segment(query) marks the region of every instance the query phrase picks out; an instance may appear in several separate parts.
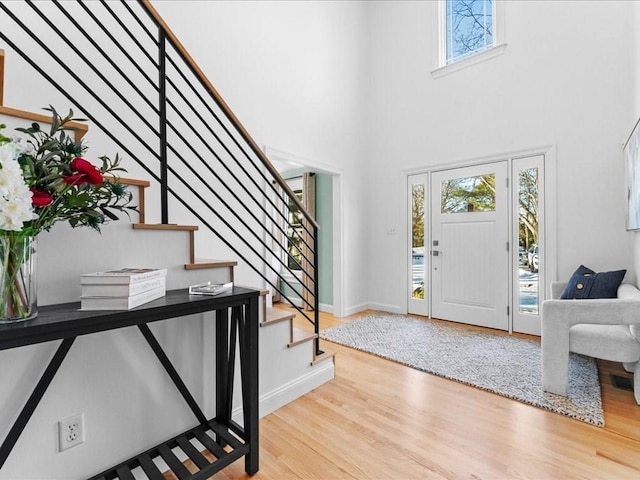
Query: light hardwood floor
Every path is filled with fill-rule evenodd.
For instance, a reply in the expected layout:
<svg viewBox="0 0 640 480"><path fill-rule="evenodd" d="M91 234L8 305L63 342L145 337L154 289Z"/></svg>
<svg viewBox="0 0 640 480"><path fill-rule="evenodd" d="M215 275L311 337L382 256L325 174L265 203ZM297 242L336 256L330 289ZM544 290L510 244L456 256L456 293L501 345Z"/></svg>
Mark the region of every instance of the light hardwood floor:
<svg viewBox="0 0 640 480"><path fill-rule="evenodd" d="M614 388L609 379L609 372L623 372L615 364L600 364L606 427L600 428L487 392L428 374L361 352L323 341L323 348L337 352L335 379L262 419L260 423L260 470L252 479L570 479L640 479L640 407L636 405L630 391ZM247 479L242 461L238 461L212 478L221 479ZM338 319L322 313L321 330L354 318Z"/></svg>

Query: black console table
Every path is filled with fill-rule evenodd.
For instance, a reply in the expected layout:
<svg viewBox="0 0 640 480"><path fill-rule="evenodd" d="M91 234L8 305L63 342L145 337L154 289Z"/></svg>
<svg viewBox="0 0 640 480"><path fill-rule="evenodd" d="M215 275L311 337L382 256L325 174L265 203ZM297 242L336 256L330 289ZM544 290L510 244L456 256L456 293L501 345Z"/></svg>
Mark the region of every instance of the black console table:
<svg viewBox="0 0 640 480"><path fill-rule="evenodd" d="M90 480L135 479L132 470L140 467L151 480L163 480L163 474L152 460L160 456L179 480L205 479L244 456L246 474L253 475L258 471L259 461L258 428L258 305L259 291L235 286L232 291L215 296L192 296L185 290L168 291L166 296L129 311L78 311L80 303L72 303L40 307L38 317L32 320L15 324L0 324L0 350L57 340L62 341L0 447L0 470L4 464L75 340L79 336L131 326L137 326L198 420L196 426L94 477ZM216 417L207 419L149 328L147 323L214 310L216 326ZM240 426L231 419L236 342L239 347L244 426ZM178 446L193 462L198 471L191 474L171 450ZM211 462L190 442L196 438L214 458Z"/></svg>

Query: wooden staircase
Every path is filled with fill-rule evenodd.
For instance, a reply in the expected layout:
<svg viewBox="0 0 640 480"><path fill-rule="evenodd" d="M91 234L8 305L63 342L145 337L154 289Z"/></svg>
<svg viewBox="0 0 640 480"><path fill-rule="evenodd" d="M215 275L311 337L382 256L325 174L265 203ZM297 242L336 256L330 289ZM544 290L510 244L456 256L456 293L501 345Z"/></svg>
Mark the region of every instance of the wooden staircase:
<svg viewBox="0 0 640 480"><path fill-rule="evenodd" d="M287 345L288 349L304 343L311 343L313 346L313 341L319 336L308 329L300 327L294 326L296 314L286 307L265 308L263 311L262 320L260 324L261 327L267 327L274 324L282 322L286 322L289 328L289 334L290 340ZM335 352L325 351L320 354L316 353L315 348L313 348L313 357L311 365L327 360L335 361ZM264 296L267 291L263 291ZM262 303L266 306L266 301Z"/></svg>
<svg viewBox="0 0 640 480"><path fill-rule="evenodd" d="M228 269L228 281L234 282L234 268L238 265L237 261L229 260L197 259L195 253L195 234L198 230L198 226L190 225L166 224L152 224L144 223L145 217L145 191L150 185L149 181L125 178L119 178L120 183L133 187L137 187L139 209L139 222L132 225L133 229L140 230L173 231L183 231L187 233L189 256L188 262L184 264L185 270L208 269ZM319 335L304 328L294 326L295 313L285 308L268 307L268 290L261 290L261 303L262 301L260 327L265 327L282 322L287 322L289 329L287 347L292 348L299 345L306 344L311 347L312 353L311 366L326 360L335 361L335 354L331 352L324 352L318 355L314 346L314 341Z"/></svg>
<svg viewBox="0 0 640 480"><path fill-rule="evenodd" d="M196 256L196 234L200 227L196 225L156 224L148 217L155 216L155 203L147 205L145 197L151 184L145 179L119 178L135 195L139 211L138 222L130 225L122 221L105 228L102 236L89 231L70 234L70 227L60 225L38 238L39 282L42 288L38 300L41 305L76 301L81 291L77 282L81 273L118 267L117 263L138 266L168 267L167 288L175 289L208 280L234 282L245 274L245 266L254 268L247 282L252 284L254 276L262 284L270 283L241 252L221 239L230 249L220 256L235 256L242 260L200 258ZM335 356L329 352L318 354L316 346L317 335L305 315L284 305L270 306L269 290L262 290L259 340L260 416L265 415L334 378ZM144 424L136 433L136 438L121 438L117 448L136 448L138 438L144 443L157 436L166 435L163 424L154 424L149 411L161 411L175 423L184 422L184 414L167 402L157 373L146 365L145 350L132 349L129 357L139 362L139 370L111 369L111 363L96 361L91 370L104 373L86 382L88 397L75 396L73 402L78 411L92 409L96 414L94 423L103 434L87 441L83 463L105 461L103 444L113 438L118 425ZM199 318L185 318L185 322L157 323L159 341L167 344L176 364L193 370L192 382L205 408L214 408L217 402L211 386L215 381L215 349L205 348L202 338L213 338L212 323ZM107 333L95 344L87 343L85 352L116 362L128 355L118 350L121 344L138 342L138 336L125 331ZM12 119L9 127L27 125L31 122L50 123L49 116L5 106L5 53L0 49L0 124L4 118ZM281 180L279 174L207 80L205 88L237 130L238 134L272 177ZM43 429L70 403L65 395L54 392L50 409L36 425ZM133 384L144 377L150 395L129 396L111 396L112 386ZM85 364L75 369L71 364L68 385L81 386L76 380L86 374ZM200 355L195 362L181 364L183 348L194 348ZM205 234L215 231L203 217L184 215L182 221L190 222L197 217ZM125 418L106 421L100 414L115 408ZM76 141L80 141L89 129L85 123L76 123ZM48 452L46 461L39 458L37 468L57 459ZM299 202L284 182L281 186L293 201ZM218 256L216 244L211 242L211 251L206 256ZM237 422L242 423L240 411L233 410L231 414ZM176 51L191 63L188 55L180 45ZM39 356L45 354L46 345L34 349ZM117 145L123 137L111 138L109 145ZM265 227L264 222L257 218L252 226ZM144 158L132 149L129 158ZM26 353L18 352L18 359L26 358ZM178 208L185 204L175 197ZM100 382L105 378L111 378L112 382ZM135 171L132 176L146 176ZM109 455L117 455L116 451L109 450ZM56 80L51 85L64 85ZM101 126L96 115L95 125ZM207 209L204 201L199 208ZM315 221L308 218L316 230ZM120 147L128 151L123 142ZM227 180L217 179L225 185Z"/></svg>
<svg viewBox="0 0 640 480"><path fill-rule="evenodd" d="M193 270L210 269L227 270L227 281L234 282L234 269L238 264L236 260L205 259L197 258L195 252L195 235L199 228L195 225L163 224L147 223L145 191L151 184L147 180L119 177L118 181L122 184L136 190L138 207L138 222L131 225L134 230L173 231L183 231L187 233L188 251L188 258L184 265L184 270ZM261 293L262 303L262 313L260 327L266 327L281 322L288 322L289 328L288 348L307 343L312 347L312 365L328 359L334 360L334 354L326 352L318 355L313 347L317 334L306 329L294 326L295 313L279 308L268 307L268 291L263 289ZM4 96L5 52L0 49L0 115L40 123L51 123L51 118L46 115L8 107L4 105ZM88 124L79 122L72 122L68 125L74 128L76 141L81 141L88 131Z"/></svg>
<svg viewBox="0 0 640 480"><path fill-rule="evenodd" d="M120 177L118 181L133 191L138 207L138 222L132 224L132 228L137 231L176 232L185 232L185 240L187 244L187 257L182 267L187 271L202 271L207 269L215 271L216 282L223 281L235 282L235 269L238 265L238 261L226 259L205 259L196 257L195 236L200 228L196 225L160 224L148 223L147 206L145 195L147 190L151 185L149 181L140 179ZM261 292L261 302L260 324L261 330L267 328L279 328L283 330L278 336L277 344L281 342L286 350L308 349L307 364L313 366L325 361L330 361L335 364L335 354L331 352L316 353L315 342L317 335L313 331L313 327L302 317L296 320L296 312L285 305L269 306L268 290L264 289ZM50 123L51 118L45 115L3 106L4 64L4 52L0 50L0 115L29 122ZM76 140L80 141L88 131L88 124L75 122L72 126L76 129ZM261 344L261 350L277 348L276 341L270 336L269 345Z"/></svg>

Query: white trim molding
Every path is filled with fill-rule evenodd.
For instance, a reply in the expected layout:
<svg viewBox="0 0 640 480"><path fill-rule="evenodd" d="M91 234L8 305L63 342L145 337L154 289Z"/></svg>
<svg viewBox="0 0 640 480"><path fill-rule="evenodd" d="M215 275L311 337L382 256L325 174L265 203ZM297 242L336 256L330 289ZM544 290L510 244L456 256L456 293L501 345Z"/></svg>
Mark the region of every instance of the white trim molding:
<svg viewBox="0 0 640 480"><path fill-rule="evenodd" d="M262 418L294 400L302 396L327 382L331 381L335 376L335 368L333 360L327 359L306 374L294 380L260 396L259 401L259 416ZM243 426L243 420L242 407L240 406L234 409L232 413L232 419Z"/></svg>
<svg viewBox="0 0 640 480"><path fill-rule="evenodd" d="M507 44L503 43L479 53L475 54L451 64L440 67L432 71L431 74L434 79L442 77L469 67L489 60L502 55L506 51Z"/></svg>
<svg viewBox="0 0 640 480"><path fill-rule="evenodd" d="M344 253L344 241L343 237L344 227L343 207L344 203L343 180L343 169L321 162L296 155L265 145L263 149L266 155L274 165L283 164L293 168L302 167L308 167L313 169L317 172L329 174L333 176L332 188L333 192L333 277L333 302L332 311L334 316L341 317L346 316L344 302L345 295Z"/></svg>

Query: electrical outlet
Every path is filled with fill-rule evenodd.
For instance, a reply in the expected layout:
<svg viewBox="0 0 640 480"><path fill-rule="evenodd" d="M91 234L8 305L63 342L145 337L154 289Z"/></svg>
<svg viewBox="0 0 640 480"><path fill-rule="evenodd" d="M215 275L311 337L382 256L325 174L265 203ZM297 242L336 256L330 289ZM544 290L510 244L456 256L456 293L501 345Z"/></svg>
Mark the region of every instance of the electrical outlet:
<svg viewBox="0 0 640 480"><path fill-rule="evenodd" d="M85 438L84 437L85 430L84 425L84 414L78 414L59 421L58 423L59 445L59 451L61 452L67 449L83 443Z"/></svg>

